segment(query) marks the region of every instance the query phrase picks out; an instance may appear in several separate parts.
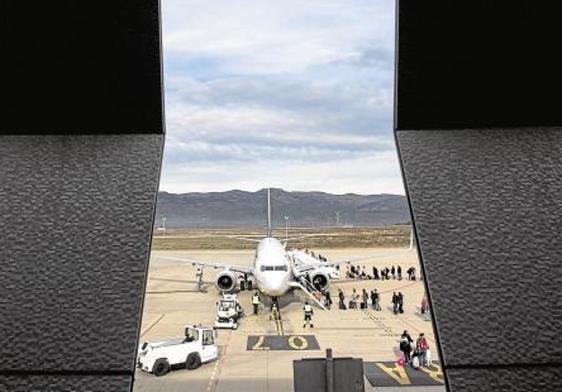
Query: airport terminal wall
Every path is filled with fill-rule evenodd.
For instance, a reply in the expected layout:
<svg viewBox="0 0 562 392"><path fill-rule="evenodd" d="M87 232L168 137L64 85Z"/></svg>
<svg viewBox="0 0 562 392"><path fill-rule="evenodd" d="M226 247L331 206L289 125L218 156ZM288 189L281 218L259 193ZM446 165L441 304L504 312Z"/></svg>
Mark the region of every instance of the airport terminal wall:
<svg viewBox="0 0 562 392"><path fill-rule="evenodd" d="M164 136L161 77L159 11L158 1L130 2L83 2L67 1L25 2L8 1L1 4L2 97L5 104L0 125L1 198L0 211L4 230L0 240L2 259L0 263L0 342L0 391L127 391L131 389L144 292Z"/></svg>
<svg viewBox="0 0 562 392"><path fill-rule="evenodd" d="M562 120L556 95L562 88L561 62L554 50L559 39L553 18L558 18L562 10L557 2L469 1L460 2L400 0L398 8L398 44L396 107L396 138L418 243L418 251L424 272L448 387L452 391L528 391L560 390L562 386L562 351L558 344L562 327L562 267L561 263L562 177Z"/></svg>

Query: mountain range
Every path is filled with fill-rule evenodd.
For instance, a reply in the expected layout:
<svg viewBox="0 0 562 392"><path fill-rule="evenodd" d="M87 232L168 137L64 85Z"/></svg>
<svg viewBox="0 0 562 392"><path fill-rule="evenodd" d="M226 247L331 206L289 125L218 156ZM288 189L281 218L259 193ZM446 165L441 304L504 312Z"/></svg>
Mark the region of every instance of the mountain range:
<svg viewBox="0 0 562 392"><path fill-rule="evenodd" d="M271 188L272 206L272 223L274 228L284 228L286 215L290 227L347 226L383 226L409 223L410 219L406 196L387 194L368 195L348 194L338 195L321 192L292 192ZM267 190L263 189L255 192L236 190L221 192L175 194L160 191L157 204L155 225L160 226L164 216L167 228L253 228L264 227L266 223Z"/></svg>

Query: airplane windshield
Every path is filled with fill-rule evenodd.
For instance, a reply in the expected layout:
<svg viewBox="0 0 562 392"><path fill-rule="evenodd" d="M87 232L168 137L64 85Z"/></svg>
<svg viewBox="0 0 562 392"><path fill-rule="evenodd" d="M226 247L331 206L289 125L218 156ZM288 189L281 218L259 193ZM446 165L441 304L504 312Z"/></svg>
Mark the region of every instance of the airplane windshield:
<svg viewBox="0 0 562 392"><path fill-rule="evenodd" d="M288 269L289 268L285 265L268 266L264 266L262 265L260 269L262 272L267 271L287 271Z"/></svg>

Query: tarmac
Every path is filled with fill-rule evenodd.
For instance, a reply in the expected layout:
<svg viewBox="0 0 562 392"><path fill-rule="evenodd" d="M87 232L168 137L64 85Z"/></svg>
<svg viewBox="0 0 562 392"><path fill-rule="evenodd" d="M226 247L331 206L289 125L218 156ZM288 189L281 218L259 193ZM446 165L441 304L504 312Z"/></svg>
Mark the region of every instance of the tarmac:
<svg viewBox="0 0 562 392"><path fill-rule="evenodd" d="M327 348L332 348L334 357L347 357L362 358L365 364L384 376L379 386L374 386L365 378L365 391L397 391L405 387L408 392L440 392L446 390L440 381L438 364L439 358L431 323L422 318L420 307L424 292L424 285L419 279L419 267L415 250L378 249L313 249L332 260L370 256L374 259L355 263L366 266L372 272L372 266L402 265L403 275L410 266L415 266L418 272L418 280L335 280L331 282L330 292L335 303L331 310L314 309L314 329L303 329L303 305L306 295L297 291L282 298L280 302L284 337L279 337L280 332L275 322L270 320L267 303L258 315L252 315L251 292L240 291L239 298L245 313L237 330L218 330L219 359L192 371L179 368L162 377L136 370L134 392L180 391L203 392L265 391L270 392L293 392L293 360L324 357ZM239 265L251 265L255 252L248 250L215 250L211 251L152 251L141 331L141 342L181 336L186 325L193 324L213 325L219 294L214 286L215 270L204 269L204 279L208 287L205 292L198 292L195 277L196 268L187 262L171 261L159 257L168 256L214 262L224 262ZM420 332L424 332L428 340L436 366L430 372L422 372L408 378L395 363L400 356L398 348L399 335L407 329L415 340ZM381 295L382 311L364 310L339 310L337 306L337 288L343 289L348 301L353 287L359 292L364 288L368 291L376 287ZM391 301L393 291L400 291L404 294L405 310L403 314L393 315ZM394 384L402 386L385 387Z"/></svg>

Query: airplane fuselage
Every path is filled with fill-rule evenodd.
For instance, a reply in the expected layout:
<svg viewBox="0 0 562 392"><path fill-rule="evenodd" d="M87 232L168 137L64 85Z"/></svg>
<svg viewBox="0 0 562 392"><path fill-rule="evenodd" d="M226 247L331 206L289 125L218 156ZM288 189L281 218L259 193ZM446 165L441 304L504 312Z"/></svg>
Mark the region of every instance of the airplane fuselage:
<svg viewBox="0 0 562 392"><path fill-rule="evenodd" d="M254 271L253 273L259 290L264 294L273 297L278 297L284 295L291 287L291 283L294 279L290 258L283 244L277 239L270 237L266 237L259 242L255 255L253 267Z"/></svg>

